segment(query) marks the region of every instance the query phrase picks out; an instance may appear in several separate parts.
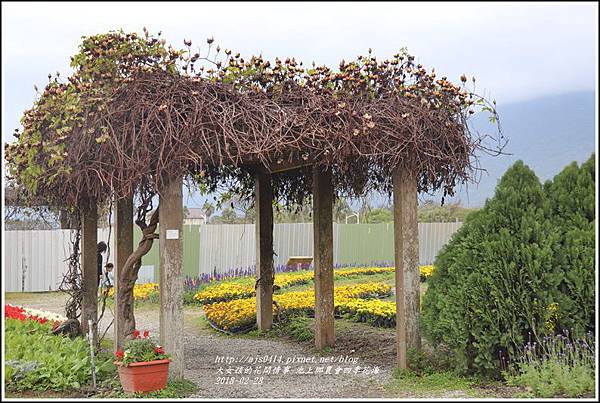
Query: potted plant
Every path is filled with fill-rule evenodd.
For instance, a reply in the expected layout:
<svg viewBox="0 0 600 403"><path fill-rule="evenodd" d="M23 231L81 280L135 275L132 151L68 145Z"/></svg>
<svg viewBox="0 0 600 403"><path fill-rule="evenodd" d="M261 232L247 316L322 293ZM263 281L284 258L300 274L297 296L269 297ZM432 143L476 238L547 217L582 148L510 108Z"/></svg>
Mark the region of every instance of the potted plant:
<svg viewBox="0 0 600 403"><path fill-rule="evenodd" d="M133 338L126 343L123 350L119 350L115 353L116 359L114 363L117 367L122 387L125 392L148 392L162 389L166 386L168 378L168 368L170 360L164 349L153 340L146 329L141 336L139 331L135 330L133 334Z"/></svg>

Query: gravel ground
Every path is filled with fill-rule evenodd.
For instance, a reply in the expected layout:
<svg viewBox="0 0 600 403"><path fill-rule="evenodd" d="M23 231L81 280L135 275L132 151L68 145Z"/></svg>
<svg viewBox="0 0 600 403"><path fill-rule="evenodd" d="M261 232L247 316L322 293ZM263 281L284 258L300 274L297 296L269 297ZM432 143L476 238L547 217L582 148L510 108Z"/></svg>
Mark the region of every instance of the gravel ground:
<svg viewBox="0 0 600 403"><path fill-rule="evenodd" d="M360 361L355 364L314 364L286 362L295 358L314 358L318 362L320 358L308 347L291 341L273 338L257 339L230 336L217 333L200 322L201 310L186 308L184 317L185 325L185 334L184 339L186 367L184 376L198 385L198 392L190 398L307 398L380 397L385 396L384 384L388 382L391 375L391 368L382 368L378 374L335 374L335 367L350 367L363 366ZM227 368L245 367L262 368L267 367L289 367L289 373L263 375L255 374L226 374ZM138 315L138 328L158 332L158 312L144 312ZM298 374L297 371L302 368L307 372L308 368L325 367L332 365L331 374ZM282 363L248 363L249 360L266 356L281 356ZM216 362L227 358L237 361L230 364ZM339 355L332 353L323 357L334 357L339 361Z"/></svg>

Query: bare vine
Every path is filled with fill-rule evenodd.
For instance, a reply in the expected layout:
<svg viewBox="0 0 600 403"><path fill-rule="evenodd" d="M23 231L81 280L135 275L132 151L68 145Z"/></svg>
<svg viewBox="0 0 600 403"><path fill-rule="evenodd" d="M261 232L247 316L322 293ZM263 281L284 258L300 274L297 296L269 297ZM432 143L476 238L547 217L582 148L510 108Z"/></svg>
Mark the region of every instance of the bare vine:
<svg viewBox="0 0 600 403"><path fill-rule="evenodd" d="M70 215L70 219L75 222L70 226L75 229L71 231L70 244L71 253L67 260L68 268L62 279L59 290L68 294L69 296L65 306L66 317L70 320L78 320L81 315L81 310L83 298L82 279L82 275L80 259L81 253L80 249L81 243L81 216L79 212Z"/></svg>

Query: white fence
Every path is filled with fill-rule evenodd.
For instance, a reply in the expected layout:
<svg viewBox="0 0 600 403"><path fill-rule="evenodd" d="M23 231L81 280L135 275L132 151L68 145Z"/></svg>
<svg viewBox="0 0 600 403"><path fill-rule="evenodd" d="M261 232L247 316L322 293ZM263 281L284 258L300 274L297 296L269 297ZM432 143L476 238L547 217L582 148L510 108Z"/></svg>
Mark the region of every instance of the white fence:
<svg viewBox="0 0 600 403"><path fill-rule="evenodd" d="M200 227L200 251L199 264L200 272L209 273L213 272L221 273L234 268L244 268L254 265L256 253L254 224L237 224L233 225L205 225ZM339 264L358 263L368 264L377 261L393 262L393 224L333 224L334 239L334 262ZM310 223L274 224L274 265L285 265L290 256L313 256L313 227L311 222ZM462 224L460 221L453 223L419 223L419 260L421 264L432 264L438 252Z"/></svg>
<svg viewBox="0 0 600 403"><path fill-rule="evenodd" d="M8 292L29 291L52 291L57 290L68 267L66 261L70 255L71 237L74 233L70 230L29 230L5 231L3 239L4 245L4 263L3 267L4 283L4 290ZM108 229L98 229L98 241L108 239ZM114 250L114 230L111 236L111 250Z"/></svg>
<svg viewBox="0 0 600 403"><path fill-rule="evenodd" d="M67 267L66 259L69 255L71 230L38 230L36 231L4 231L4 290L8 292L33 291L50 291L57 290ZM198 268L189 268L186 272L202 273L223 272L235 268L246 268L254 265L256 249L255 244L255 230L253 224L241 224L237 225L199 225L200 237L197 245L186 244L185 247L199 248ZM393 224L334 224L334 262L338 264L361 263L367 264L376 261L393 262ZM274 224L274 233L275 265L285 264L290 256L313 256L312 223L295 223L293 224ZM419 223L419 256L421 264L431 264L441 247L446 244L454 232L460 227L461 223ZM154 281L153 263L148 262L140 274L140 282ZM108 240L108 229L99 229L98 240ZM110 250L114 251L114 230L111 234ZM112 252L109 261L113 261L114 252Z"/></svg>

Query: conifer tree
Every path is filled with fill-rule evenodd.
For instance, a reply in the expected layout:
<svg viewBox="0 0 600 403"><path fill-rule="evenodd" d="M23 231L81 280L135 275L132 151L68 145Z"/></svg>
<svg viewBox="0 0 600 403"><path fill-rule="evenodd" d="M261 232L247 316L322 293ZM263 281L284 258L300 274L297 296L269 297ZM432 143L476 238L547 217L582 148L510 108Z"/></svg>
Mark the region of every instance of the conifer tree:
<svg viewBox="0 0 600 403"><path fill-rule="evenodd" d="M551 181L547 181L544 186L552 214L552 221L560 235L560 241L556 250L553 263L555 269L560 271L561 281L554 294L557 311L554 320L554 327L556 331L567 329L576 336L594 328L595 310L595 157L593 153L589 160L579 167L575 161L569 165Z"/></svg>
<svg viewBox="0 0 600 403"><path fill-rule="evenodd" d="M551 290L556 289L561 281L560 275L553 267L553 253L559 240L559 235L549 218L550 208L541 184L534 172L519 160L501 178L493 198L487 201L483 209L467 218L465 223L438 256L435 271L424 299L423 314L423 332L434 342L443 342L455 351L458 368L462 370L474 369L490 373L497 372L500 357L510 358L523 343L543 337L549 331L546 325L549 305L553 302Z"/></svg>

